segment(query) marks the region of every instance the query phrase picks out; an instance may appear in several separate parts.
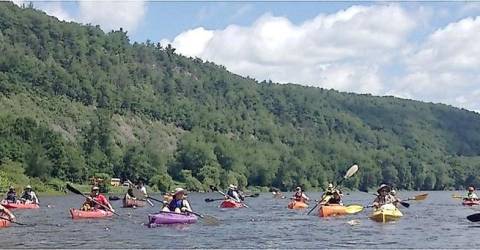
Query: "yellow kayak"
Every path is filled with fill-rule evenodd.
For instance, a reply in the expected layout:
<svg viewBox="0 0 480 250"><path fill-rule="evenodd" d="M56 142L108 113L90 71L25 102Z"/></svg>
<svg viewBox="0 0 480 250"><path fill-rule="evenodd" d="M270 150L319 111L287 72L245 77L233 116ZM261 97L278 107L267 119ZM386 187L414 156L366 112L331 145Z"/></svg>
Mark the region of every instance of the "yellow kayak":
<svg viewBox="0 0 480 250"><path fill-rule="evenodd" d="M378 209L374 210L374 211L370 217L370 219L374 220L375 221L385 223L390 221L394 221L400 219L403 215L399 209L395 206L392 204L387 204L385 205L384 205Z"/></svg>

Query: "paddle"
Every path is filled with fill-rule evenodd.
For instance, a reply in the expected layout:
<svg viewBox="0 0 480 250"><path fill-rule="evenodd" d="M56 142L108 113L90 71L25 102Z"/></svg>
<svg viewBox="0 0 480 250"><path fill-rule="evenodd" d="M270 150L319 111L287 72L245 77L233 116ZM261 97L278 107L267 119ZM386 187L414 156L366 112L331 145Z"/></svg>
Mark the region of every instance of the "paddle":
<svg viewBox="0 0 480 250"><path fill-rule="evenodd" d="M413 197L408 198L407 201L411 200L418 201L425 200L427 198L428 194L429 193L425 193L423 194L417 195Z"/></svg>
<svg viewBox="0 0 480 250"><path fill-rule="evenodd" d="M475 213L477 214L473 214L466 217L469 221L473 222L477 222L480 221L480 213Z"/></svg>
<svg viewBox="0 0 480 250"><path fill-rule="evenodd" d="M221 198L215 199L207 198L206 197L205 202L211 202L216 201L223 200L226 198Z"/></svg>
<svg viewBox="0 0 480 250"><path fill-rule="evenodd" d="M213 187L212 185L211 189L215 191L216 191L224 196L228 197L233 200L237 200L236 199L227 194L226 194L219 190L218 189L217 187ZM249 208L249 206L243 202L241 202L244 207Z"/></svg>
<svg viewBox="0 0 480 250"><path fill-rule="evenodd" d="M68 183L67 184L67 189L73 193L78 194L88 199L88 197ZM113 211L108 207L98 202L93 199L91 199L95 204L99 205L109 211L118 216L120 216L119 214Z"/></svg>
<svg viewBox="0 0 480 250"><path fill-rule="evenodd" d="M354 175L358 170L358 165L354 164L349 168L344 176L338 183L336 186L340 186L341 183L348 178ZM321 198L323 199L316 203L316 205L306 214L309 215L322 201L326 198Z"/></svg>
<svg viewBox="0 0 480 250"><path fill-rule="evenodd" d="M466 198L458 194L452 194L452 198L457 199L461 199Z"/></svg>
<svg viewBox="0 0 480 250"><path fill-rule="evenodd" d="M260 194L259 193L256 193L252 194L246 195L243 197L247 197L254 198L259 197Z"/></svg>
<svg viewBox="0 0 480 250"><path fill-rule="evenodd" d="M5 217L1 216L0 215L0 219L6 220L12 223L24 226L35 226L35 224L26 224L17 222Z"/></svg>
<svg viewBox="0 0 480 250"><path fill-rule="evenodd" d="M349 205L345 207L348 214L352 214L357 213L363 211L363 210L365 207L361 205L353 204L354 205Z"/></svg>

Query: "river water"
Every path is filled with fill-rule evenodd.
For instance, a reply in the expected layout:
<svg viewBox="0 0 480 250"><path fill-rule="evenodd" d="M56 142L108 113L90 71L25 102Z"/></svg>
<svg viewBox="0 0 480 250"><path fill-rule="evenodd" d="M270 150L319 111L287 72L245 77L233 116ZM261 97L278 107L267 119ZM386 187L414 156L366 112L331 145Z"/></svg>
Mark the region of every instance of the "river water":
<svg viewBox="0 0 480 250"><path fill-rule="evenodd" d="M22 226L16 225L0 230L0 248L478 248L477 236L480 223L471 223L464 217L476 211L462 206L459 201L451 198L452 192L430 192L426 201L412 201L410 208L401 208L404 216L400 221L384 224L368 220L369 209L354 215L324 219L314 215L306 215L306 211L293 211L286 208L288 200L282 199L273 199L271 194L265 192L256 198L247 198L246 201L250 208L233 209L219 209L219 201L206 203L204 198L221 198L217 193L193 193L188 195L194 211L216 217L220 221L219 225L209 225L200 221L196 224L149 228L144 225L147 221L147 215L160 210L157 202L154 207L135 208L121 208L121 201L111 201L121 217L92 220L72 220L68 211L69 207L79 207L83 201L83 197L76 195L49 197L41 197L42 208L34 210L14 210L18 222L36 224L32 226ZM370 194L354 192L344 197L345 204L369 204L374 197ZM421 193L411 192L400 192L399 197L408 197ZM308 193L312 199L320 197L320 193ZM359 224L351 225L350 220L355 220Z"/></svg>

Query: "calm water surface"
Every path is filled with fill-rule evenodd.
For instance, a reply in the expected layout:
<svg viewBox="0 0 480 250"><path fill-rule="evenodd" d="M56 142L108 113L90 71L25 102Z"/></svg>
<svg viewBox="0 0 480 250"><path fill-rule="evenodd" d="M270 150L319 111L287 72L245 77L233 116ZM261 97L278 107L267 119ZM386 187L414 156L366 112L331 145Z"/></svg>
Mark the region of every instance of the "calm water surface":
<svg viewBox="0 0 480 250"><path fill-rule="evenodd" d="M121 201L111 202L121 216L97 220L71 220L68 210L71 207L79 207L83 200L82 196L74 195L59 197L40 197L43 206L36 210L15 210L19 222L37 224L29 227L16 225L0 230L0 248L228 248L453 248L478 248L478 243L470 239L469 234L477 235L480 224L471 223L464 217L476 211L460 206L460 201L451 198L452 192L430 192L427 200L419 202L412 201L410 208L401 208L405 216L397 222L385 224L378 223L368 219L369 210L353 215L326 219L311 215L307 216L305 211L293 211L286 208L287 200L273 199L271 194L266 193L257 198L247 198L247 203L251 208L233 209L218 209L219 202L205 203L204 198L221 198L217 193L189 194L190 201L195 211L217 217L221 223L216 226L207 225L201 222L191 225L166 226L155 228L148 228L142 224L147 222L147 214L157 212L160 206L133 209L121 207ZM370 194L354 192L344 198L346 204L357 203L368 205L374 197ZM408 197L421 193L409 192L400 192L400 197ZM352 226L346 222L357 219L360 224ZM318 198L320 193L308 193L313 198ZM51 209L45 206L51 204Z"/></svg>

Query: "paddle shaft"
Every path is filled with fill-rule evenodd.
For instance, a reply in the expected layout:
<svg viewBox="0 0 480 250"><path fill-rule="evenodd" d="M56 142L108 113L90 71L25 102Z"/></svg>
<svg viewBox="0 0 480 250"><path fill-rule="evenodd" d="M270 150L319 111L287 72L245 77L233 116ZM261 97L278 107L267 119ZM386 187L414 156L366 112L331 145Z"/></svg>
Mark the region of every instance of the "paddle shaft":
<svg viewBox="0 0 480 250"><path fill-rule="evenodd" d="M224 200L224 198L212 199L209 198L205 199L205 202L211 202L215 201Z"/></svg>

